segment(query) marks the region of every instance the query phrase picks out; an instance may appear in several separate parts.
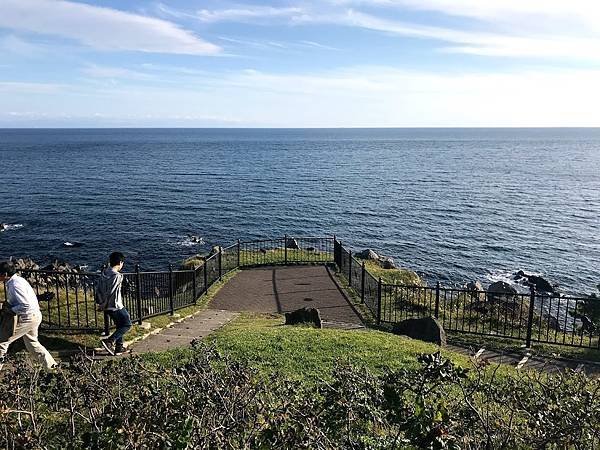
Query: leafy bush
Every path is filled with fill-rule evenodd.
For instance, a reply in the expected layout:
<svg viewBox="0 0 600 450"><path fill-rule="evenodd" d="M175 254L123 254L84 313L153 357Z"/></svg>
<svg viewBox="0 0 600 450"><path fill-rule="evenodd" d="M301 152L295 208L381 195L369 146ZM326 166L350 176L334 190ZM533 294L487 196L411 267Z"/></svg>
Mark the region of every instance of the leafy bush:
<svg viewBox="0 0 600 450"><path fill-rule="evenodd" d="M6 369L0 388L0 446L7 448L311 448L319 449L344 448L360 449L407 448L590 448L599 444L600 426L597 419L600 415L599 383L580 374L526 374L516 377L498 377L496 370L476 363L471 371L457 367L438 353L421 356L419 370L388 370L380 375L346 365L336 365L330 380L314 386L287 379L279 375L261 376L245 363L233 360L197 342L190 358L176 364L150 363L136 357L98 363L80 355L68 367L49 374L31 368L21 361Z"/></svg>

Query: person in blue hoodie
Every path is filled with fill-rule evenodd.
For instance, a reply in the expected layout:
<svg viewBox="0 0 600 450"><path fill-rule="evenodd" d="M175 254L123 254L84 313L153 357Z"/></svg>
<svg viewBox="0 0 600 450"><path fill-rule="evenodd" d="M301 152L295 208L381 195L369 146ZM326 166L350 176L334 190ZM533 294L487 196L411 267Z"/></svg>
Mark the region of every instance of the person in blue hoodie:
<svg viewBox="0 0 600 450"><path fill-rule="evenodd" d="M116 329L114 333L102 341L102 344L109 354L114 355L118 355L124 353L123 338L132 325L129 313L125 307L123 301L122 293L123 275L120 273L123 267L125 258L123 254L119 252L112 252L109 257L109 262L110 266L102 271L96 287L96 302L100 310L105 311L115 324Z"/></svg>

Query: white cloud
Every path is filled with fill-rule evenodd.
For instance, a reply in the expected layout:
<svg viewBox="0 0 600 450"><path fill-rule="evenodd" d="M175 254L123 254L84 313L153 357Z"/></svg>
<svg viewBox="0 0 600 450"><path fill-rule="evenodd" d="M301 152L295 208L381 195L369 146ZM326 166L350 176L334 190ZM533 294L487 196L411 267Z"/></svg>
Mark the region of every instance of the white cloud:
<svg viewBox="0 0 600 450"><path fill-rule="evenodd" d="M29 94L48 94L57 93L63 91L67 86L62 84L54 83L21 82L19 81L0 81L0 92L8 93Z"/></svg>
<svg viewBox="0 0 600 450"><path fill-rule="evenodd" d="M250 6L244 8L203 10L195 17L204 22L234 21L238 22L285 23L299 25L326 24L366 29L398 36L439 41L439 48L443 51L493 56L504 56L576 60L600 62L600 3L586 0L575 0L571 2L560 0L547 0L543 3L512 0L332 0L305 2L302 8ZM463 23L459 28L424 25L420 23L395 20L388 13L388 8L430 11L472 19L470 23ZM348 5L360 7L369 6L370 13L348 7Z"/></svg>
<svg viewBox="0 0 600 450"><path fill-rule="evenodd" d="M483 55L546 58L554 57L595 61L600 61L600 38L567 37L558 35L550 36L526 36L506 35L498 33L483 33L412 24L389 20L381 19L375 16L351 10L336 18L312 18L316 21L329 20L340 24L418 38L429 39L460 45L447 47L446 50L451 51Z"/></svg>
<svg viewBox="0 0 600 450"><path fill-rule="evenodd" d="M152 80L156 78L152 75L147 73L120 67L101 66L93 64L90 64L82 69L82 73L93 78L102 78L117 79L119 78L135 80Z"/></svg>
<svg viewBox="0 0 600 450"><path fill-rule="evenodd" d="M0 50L22 56L31 57L40 55L46 52L47 49L41 45L33 44L14 35L8 35L0 38Z"/></svg>
<svg viewBox="0 0 600 450"><path fill-rule="evenodd" d="M198 11L196 16L200 21L212 23L212 22L233 21L241 22L251 20L266 20L276 18L286 18L293 17L303 12L302 8L294 7L280 7L254 6L246 8L238 8L215 10L209 10L205 9Z"/></svg>
<svg viewBox="0 0 600 450"><path fill-rule="evenodd" d="M529 28L539 26L539 22L557 22L563 29L566 24L581 24L597 33L600 26L600 3L596 0L536 0L525 1L521 0L384 0L332 0L331 3L339 5L363 5L380 6L438 12L448 15L474 18L490 22L521 23L528 19Z"/></svg>
<svg viewBox="0 0 600 450"><path fill-rule="evenodd" d="M73 39L96 49L201 55L211 55L219 52L221 48L197 37L193 34L168 21L101 7L61 0L2 0L0 15L0 27L27 32L59 36L64 38Z"/></svg>

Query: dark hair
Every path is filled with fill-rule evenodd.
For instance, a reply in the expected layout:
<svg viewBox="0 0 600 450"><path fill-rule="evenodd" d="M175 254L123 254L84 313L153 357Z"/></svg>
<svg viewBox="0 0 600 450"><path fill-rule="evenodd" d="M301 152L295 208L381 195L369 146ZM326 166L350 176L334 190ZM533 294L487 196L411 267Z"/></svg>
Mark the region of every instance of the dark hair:
<svg viewBox="0 0 600 450"><path fill-rule="evenodd" d="M109 262L111 267L115 266L121 263L122 262L124 262L125 258L124 254L120 252L114 252L110 254L109 258Z"/></svg>
<svg viewBox="0 0 600 450"><path fill-rule="evenodd" d="M16 268L14 264L12 262L8 261L3 261L1 262L0 263L0 274L4 274L8 276L13 276L16 272Z"/></svg>

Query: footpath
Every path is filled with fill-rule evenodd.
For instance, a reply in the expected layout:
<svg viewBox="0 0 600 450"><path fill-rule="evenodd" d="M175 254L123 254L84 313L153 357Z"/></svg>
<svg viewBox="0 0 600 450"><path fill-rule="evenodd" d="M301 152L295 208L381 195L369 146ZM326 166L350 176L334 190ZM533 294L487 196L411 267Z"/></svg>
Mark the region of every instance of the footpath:
<svg viewBox="0 0 600 450"><path fill-rule="evenodd" d="M232 311L209 309L200 312L187 318L181 319L162 329L158 329L151 332L145 337L129 345L128 349L131 354L139 354L149 352L158 352L180 347L186 347L191 346L191 341L204 338L237 317L240 313Z"/></svg>

